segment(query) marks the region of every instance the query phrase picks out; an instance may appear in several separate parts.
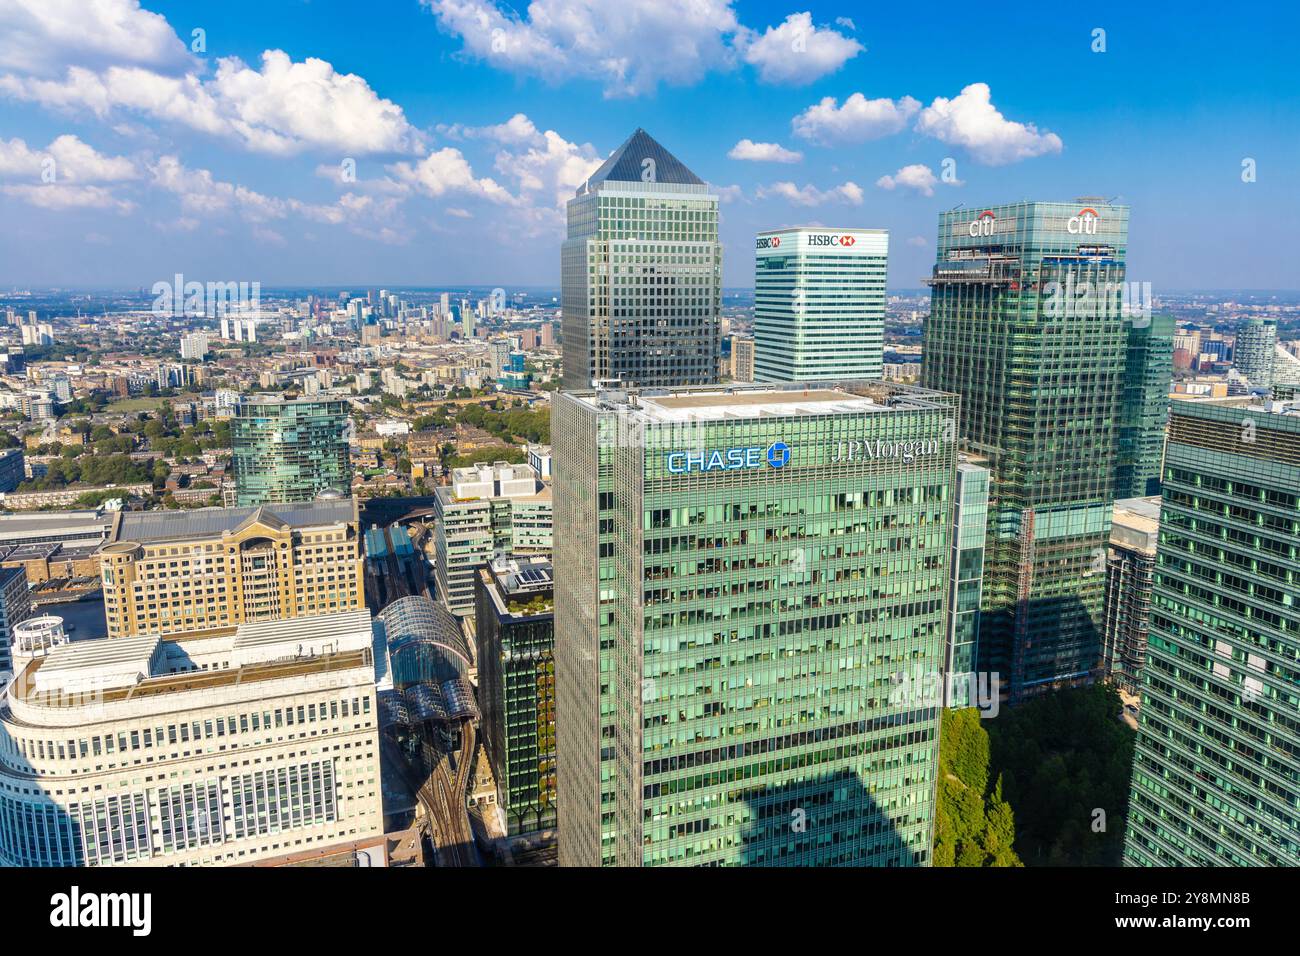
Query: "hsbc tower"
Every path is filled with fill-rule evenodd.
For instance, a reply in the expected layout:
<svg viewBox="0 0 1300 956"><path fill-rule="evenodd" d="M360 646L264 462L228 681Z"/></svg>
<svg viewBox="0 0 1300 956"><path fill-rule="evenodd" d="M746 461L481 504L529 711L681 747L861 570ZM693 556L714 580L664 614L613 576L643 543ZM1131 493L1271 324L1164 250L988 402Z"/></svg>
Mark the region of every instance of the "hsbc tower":
<svg viewBox="0 0 1300 956"><path fill-rule="evenodd" d="M886 230L803 227L759 233L755 241L755 381L833 381L881 378L888 242Z"/></svg>

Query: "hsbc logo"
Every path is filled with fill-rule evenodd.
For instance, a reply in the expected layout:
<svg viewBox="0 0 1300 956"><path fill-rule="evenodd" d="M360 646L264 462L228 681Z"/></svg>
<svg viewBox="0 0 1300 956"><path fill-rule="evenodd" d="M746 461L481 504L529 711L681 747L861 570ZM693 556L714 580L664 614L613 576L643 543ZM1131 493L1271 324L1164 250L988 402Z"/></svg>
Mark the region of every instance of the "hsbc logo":
<svg viewBox="0 0 1300 956"><path fill-rule="evenodd" d="M780 246L781 241L779 237L761 237L757 239L756 246L757 249L776 248Z"/></svg>
<svg viewBox="0 0 1300 956"><path fill-rule="evenodd" d="M807 243L811 246L831 246L850 247L854 245L856 241L855 237L851 235L810 235Z"/></svg>
<svg viewBox="0 0 1300 956"><path fill-rule="evenodd" d="M980 214L977 218L969 223L968 232L971 237L990 237L994 235L996 220L995 216L989 209Z"/></svg>
<svg viewBox="0 0 1300 956"><path fill-rule="evenodd" d="M1096 235L1100 216L1095 209L1089 207L1083 209L1077 214L1067 220L1067 232L1074 235Z"/></svg>

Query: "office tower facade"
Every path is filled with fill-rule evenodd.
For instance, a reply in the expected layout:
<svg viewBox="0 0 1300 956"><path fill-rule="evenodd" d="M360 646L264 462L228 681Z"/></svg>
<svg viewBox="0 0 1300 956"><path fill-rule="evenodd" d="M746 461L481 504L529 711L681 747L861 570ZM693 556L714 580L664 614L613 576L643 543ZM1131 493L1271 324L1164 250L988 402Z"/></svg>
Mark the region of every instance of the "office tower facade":
<svg viewBox="0 0 1300 956"><path fill-rule="evenodd" d="M876 229L834 229L815 227L760 232L756 240L754 332L755 342L755 378L759 381L833 381L881 378L888 246L888 232Z"/></svg>
<svg viewBox="0 0 1300 956"><path fill-rule="evenodd" d="M512 836L555 827L556 727L552 566L548 558L505 556L492 560L477 575L475 620L478 649L478 685L482 711L481 728L497 782L498 799L507 832Z"/></svg>
<svg viewBox="0 0 1300 956"><path fill-rule="evenodd" d="M117 512L107 540L99 551L108 635L174 634L230 627L253 621L305 617L364 608L363 568L357 507L354 498L271 507L189 511Z"/></svg>
<svg viewBox="0 0 1300 956"><path fill-rule="evenodd" d="M121 866L230 865L274 861L383 843L379 745L370 615L359 611L295 621L248 624L225 633L178 640L151 635L81 641L55 646L24 664L0 709L0 864L16 866Z"/></svg>
<svg viewBox="0 0 1300 956"><path fill-rule="evenodd" d="M1300 866L1300 819L1293 782L1300 774L1300 727L1297 722L1300 646L1300 402L1268 410L1251 400L1172 402L1148 651L1141 675L1142 695L1123 862L1137 866Z"/></svg>
<svg viewBox="0 0 1300 956"><path fill-rule="evenodd" d="M22 566L14 567L0 567L0 674L10 673L14 670L12 649L15 627L31 616L31 602L26 571ZM4 680L0 677L0 686Z"/></svg>
<svg viewBox="0 0 1300 956"><path fill-rule="evenodd" d="M1116 501L1108 552L1103 632L1103 668L1105 676L1127 693L1139 693L1139 673L1146 656L1159 529L1160 501L1159 497L1149 497Z"/></svg>
<svg viewBox="0 0 1300 956"><path fill-rule="evenodd" d="M926 865L932 844L940 698L898 698L897 683L917 670L937 676L943 667L956 450L951 441L957 397L865 381L833 388L801 383L655 391L589 391L559 393L553 411L557 537L555 556L555 643L558 725L557 803L560 865Z"/></svg>
<svg viewBox="0 0 1300 956"><path fill-rule="evenodd" d="M347 402L340 400L293 400L257 395L241 399L231 423L232 462L236 489L236 503L240 506L309 501L323 492L336 491L349 496L351 492L350 450L346 435L349 417Z"/></svg>
<svg viewBox="0 0 1300 956"><path fill-rule="evenodd" d="M1158 495L1169 406L1169 393L1173 370L1174 319L1171 315L1131 316L1127 321L1128 333L1116 461L1115 498L1124 499Z"/></svg>
<svg viewBox="0 0 1300 956"><path fill-rule="evenodd" d="M1082 201L1078 204L1025 202L983 209L958 209L940 214L937 259L931 279L931 313L925 324L922 382L929 388L961 394L960 436L963 448L986 459L992 475L978 670L997 674L1013 701L1051 686L1087 681L1099 671L1105 549L1110 530L1118 427L1127 339L1121 307L1125 271L1128 207Z"/></svg>
<svg viewBox="0 0 1300 956"><path fill-rule="evenodd" d="M1277 325L1274 320L1253 318L1243 323L1237 331L1234 349L1234 368L1248 380L1252 388L1264 390L1271 388L1276 360Z"/></svg>
<svg viewBox="0 0 1300 956"><path fill-rule="evenodd" d="M978 687L970 682L977 669L980 614L988 511L989 471L980 460L961 455L957 465L954 501L947 634L943 672L951 678L945 682L945 705L952 707L968 706L974 702L972 693Z"/></svg>
<svg viewBox="0 0 1300 956"><path fill-rule="evenodd" d="M437 522L435 535L436 559L435 573L439 599L457 616L473 615L475 604L475 580L478 572L496 553L549 554L552 546L552 493L528 465L497 462L452 469L450 485L436 487L434 505Z"/></svg>
<svg viewBox="0 0 1300 956"><path fill-rule="evenodd" d="M640 128L581 186L567 207L567 238L562 247L562 338L563 384L566 389L587 389L598 381L617 380L628 386L662 387L716 383L721 345L721 246L718 233L719 198L704 182Z"/></svg>
<svg viewBox="0 0 1300 956"><path fill-rule="evenodd" d="M15 491L25 479L25 459L23 450L19 448L11 448L0 451L0 492L7 493Z"/></svg>
<svg viewBox="0 0 1300 956"><path fill-rule="evenodd" d="M733 381L741 383L753 383L755 375L755 344L754 339L748 336L733 334L731 340L730 376Z"/></svg>

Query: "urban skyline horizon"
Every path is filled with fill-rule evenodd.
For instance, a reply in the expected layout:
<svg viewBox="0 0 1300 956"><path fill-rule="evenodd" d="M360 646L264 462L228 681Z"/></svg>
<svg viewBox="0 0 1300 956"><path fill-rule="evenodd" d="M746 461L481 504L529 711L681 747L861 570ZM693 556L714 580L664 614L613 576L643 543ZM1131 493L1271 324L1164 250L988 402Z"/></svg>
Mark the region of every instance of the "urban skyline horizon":
<svg viewBox="0 0 1300 956"><path fill-rule="evenodd" d="M537 11L513 15L495 4L422 0L359 19L337 0L271 11L242 0L212 7L158 0L106 0L81 23L64 8L19 3L8 32L25 43L0 45L0 211L9 227L0 285L119 287L181 272L257 277L265 286L320 284L338 275L391 284L419 282L428 268L478 284L506 262L523 285L554 283L567 198L638 125L680 157L720 197L724 288L750 287L750 238L765 228L850 222L891 232L893 275L920 278L933 262L935 217L970 196L984 201L1107 195L1135 210L1130 275L1159 289L1292 289L1286 225L1300 210L1285 171L1293 154L1297 99L1283 95L1294 13L1257 10L1250 24L1209 11L1185 11L1175 22L1143 10L1098 11L1099 22L1044 23L1014 3L995 12L955 10L938 32L889 10L861 18L789 9L758 0L714 0L678 15L636 2L609 9L586 0L551 0ZM1023 37L1015 55L971 57L970 38Z"/></svg>

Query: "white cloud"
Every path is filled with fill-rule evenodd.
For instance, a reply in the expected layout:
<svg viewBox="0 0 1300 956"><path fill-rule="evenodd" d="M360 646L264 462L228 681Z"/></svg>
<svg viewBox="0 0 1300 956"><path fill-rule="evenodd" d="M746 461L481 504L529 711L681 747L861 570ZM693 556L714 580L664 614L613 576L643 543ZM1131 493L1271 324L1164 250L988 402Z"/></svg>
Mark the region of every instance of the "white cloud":
<svg viewBox="0 0 1300 956"><path fill-rule="evenodd" d="M741 186L734 184L729 186L714 187L714 191L718 194L720 203L731 203L745 200L744 193Z"/></svg>
<svg viewBox="0 0 1300 956"><path fill-rule="evenodd" d="M835 202L858 206L862 204L864 195L862 188L850 180L829 190L823 191L811 185L800 187L789 181L782 181L758 189L758 198L782 198L795 205L809 207Z"/></svg>
<svg viewBox="0 0 1300 956"><path fill-rule="evenodd" d="M209 170L187 168L174 156L163 156L150 167L152 185L179 197L184 216L180 222L197 221L199 217L234 215L254 225L255 230L268 222L298 216L313 222L335 225L347 225L352 232L364 236L367 222L372 217L393 217L397 211L397 200L390 198L378 200L371 196L347 192L331 204L318 204L269 196L241 185L217 180Z"/></svg>
<svg viewBox="0 0 1300 956"><path fill-rule="evenodd" d="M477 196L499 204L514 204L515 200L506 190L492 179L476 177L461 151L452 147L445 147L429 154L417 163L402 162L386 167L396 181L424 195L437 198L450 194L459 194Z"/></svg>
<svg viewBox="0 0 1300 956"><path fill-rule="evenodd" d="M15 184L0 186L0 193L16 198L38 207L53 211L84 208L107 209L126 214L135 208L134 203L117 198L110 190L102 186L51 183L47 184Z"/></svg>
<svg viewBox="0 0 1300 956"><path fill-rule="evenodd" d="M359 75L337 73L330 63L314 57L295 63L280 49L263 52L261 69L252 69L235 57L220 59L216 76L209 86L229 124L252 148L273 152L294 152L309 145L364 153L409 152L415 148L420 137L408 123L401 108L389 100L379 97Z"/></svg>
<svg viewBox="0 0 1300 956"><path fill-rule="evenodd" d="M113 66L98 72L79 66L69 67L63 79L46 79L8 74L0 76L0 94L60 110L87 111L104 120L121 109L235 140L251 150L275 154L292 154L308 148L324 148L359 154L416 151L422 135L408 123L400 106L378 96L360 76L337 73L329 62L314 58L295 63L281 50L264 51L260 70L250 67L237 57L219 59L215 77L204 82L197 73L173 77L139 66Z"/></svg>
<svg viewBox="0 0 1300 956"><path fill-rule="evenodd" d="M192 215L209 215L234 211L253 221L284 217L288 207L283 201L269 197L240 185L216 180L210 170L186 168L175 155L160 157L150 168L152 185L179 196L184 211Z"/></svg>
<svg viewBox="0 0 1300 956"><path fill-rule="evenodd" d="M834 97L826 97L794 118L791 125L796 136L824 145L857 143L880 138L900 132L921 107L920 103L908 95L896 101L885 98L869 100L860 93L853 93L840 107Z"/></svg>
<svg viewBox="0 0 1300 956"><path fill-rule="evenodd" d="M875 183L879 187L891 191L897 187L909 188L925 196L932 196L934 192L934 186L938 181L932 170L924 164L913 164L902 167L894 174L881 176Z"/></svg>
<svg viewBox="0 0 1300 956"><path fill-rule="evenodd" d="M522 113L517 113L504 123L490 126L478 127L464 126L460 124L438 125L438 132L454 139L487 139L507 146L534 145L541 145L543 137L529 117Z"/></svg>
<svg viewBox="0 0 1300 956"><path fill-rule="evenodd" d="M65 134L55 139L45 150L30 149L24 140L17 138L8 141L0 140L0 177L12 177L54 182L93 183L116 182L137 178L138 172L134 162L126 157L113 157L100 153L74 135Z"/></svg>
<svg viewBox="0 0 1300 956"><path fill-rule="evenodd" d="M910 237L907 241L907 245L918 248L924 248L928 246L928 241L924 236L919 235Z"/></svg>
<svg viewBox="0 0 1300 956"><path fill-rule="evenodd" d="M579 145L568 141L551 129L542 134L543 145L520 152L503 151L497 155L495 165L498 171L517 180L522 191L547 193L546 201L561 209L575 191L601 164L602 158L590 144Z"/></svg>
<svg viewBox="0 0 1300 956"><path fill-rule="evenodd" d="M835 23L839 26L843 27L852 31L856 31L856 24L851 18L843 16L835 18Z"/></svg>
<svg viewBox="0 0 1300 956"><path fill-rule="evenodd" d="M989 86L983 82L967 85L954 99L939 97L921 112L916 127L917 132L930 136L942 142L966 148L976 161L988 165L1002 165L1050 153L1059 153L1063 145L1059 136L1051 132L1039 132L1034 124L1010 121L992 104Z"/></svg>
<svg viewBox="0 0 1300 956"><path fill-rule="evenodd" d="M747 138L739 141L728 153L728 157L736 160L787 163L796 163L802 160L803 156L800 152L787 149L775 143L754 142Z"/></svg>
<svg viewBox="0 0 1300 956"><path fill-rule="evenodd" d="M112 64L145 66L165 70L188 70L193 64L186 45L178 38L163 16L141 9L138 0L7 0L0 4L0 70L13 70L26 74L54 76L73 64L98 68Z"/></svg>
<svg viewBox="0 0 1300 956"><path fill-rule="evenodd" d="M735 56L727 41L740 27L728 0L532 0L525 17L499 7L494 0L422 0L445 31L461 37L466 53L499 68L553 80L581 77L602 83L606 96L632 96L652 92L659 84L684 85L700 80L709 70L729 68Z"/></svg>
<svg viewBox="0 0 1300 956"><path fill-rule="evenodd" d="M742 28L735 42L743 60L758 69L762 82L786 85L805 85L837 70L864 49L862 44L830 28L814 26L810 12L792 13L777 27L768 27L761 36L754 31Z"/></svg>

